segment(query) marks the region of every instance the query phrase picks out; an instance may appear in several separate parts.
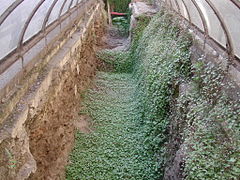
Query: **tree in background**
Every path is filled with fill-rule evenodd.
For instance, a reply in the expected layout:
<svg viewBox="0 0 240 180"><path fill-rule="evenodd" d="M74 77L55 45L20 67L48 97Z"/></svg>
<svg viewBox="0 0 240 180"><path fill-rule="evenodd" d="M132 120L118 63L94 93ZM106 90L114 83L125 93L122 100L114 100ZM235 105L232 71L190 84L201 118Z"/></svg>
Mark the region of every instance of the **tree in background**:
<svg viewBox="0 0 240 180"><path fill-rule="evenodd" d="M113 10L117 12L127 12L128 10L128 6L131 1L132 0L108 0L111 6L112 8L113 6Z"/></svg>

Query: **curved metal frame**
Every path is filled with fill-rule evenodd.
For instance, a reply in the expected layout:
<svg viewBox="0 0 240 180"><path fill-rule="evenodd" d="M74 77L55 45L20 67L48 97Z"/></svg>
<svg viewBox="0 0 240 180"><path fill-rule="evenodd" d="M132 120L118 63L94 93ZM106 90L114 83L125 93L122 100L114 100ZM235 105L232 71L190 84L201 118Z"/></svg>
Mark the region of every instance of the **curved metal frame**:
<svg viewBox="0 0 240 180"><path fill-rule="evenodd" d="M204 32L207 37L209 34L206 20L203 13L201 9L196 1L197 0L191 0L194 5L196 8L199 14L204 28Z"/></svg>
<svg viewBox="0 0 240 180"><path fill-rule="evenodd" d="M0 67L0 74L1 74L16 61L19 57L23 60L23 57L21 53L23 53L27 51L27 49L23 49L23 41L19 41L17 45L17 47L13 52L12 50L9 54L4 57L3 58L4 61L0 61L0 66L2 63L3 67ZM47 23L50 15L58 0L54 0L46 14L40 33L38 33L38 38L37 43L41 38L41 36L46 37L46 28L51 25L46 26ZM46 0L41 0L36 6L32 12L31 13L24 25L24 28L25 30L21 32L23 38L26 31L26 30L30 23L34 15L38 10L41 7L42 3ZM79 2L79 0L77 0L76 5L69 9L61 18L63 17L66 18L69 10L70 13L72 9L75 9L75 11L79 11L80 6L82 5L83 1ZM16 53L12 58L11 57L9 62L7 62L5 58L9 56L10 54L14 52L14 51L18 52L18 54ZM60 23L55 23L54 27L55 27ZM12 11L16 10L13 7ZM31 48L32 46L32 45L28 47ZM14 3L11 5L10 5L11 7ZM15 4L15 8L17 7ZM19 52L17 51L16 50L19 50ZM18 45L21 44L20 46Z"/></svg>
<svg viewBox="0 0 240 180"><path fill-rule="evenodd" d="M190 22L191 23L192 23L189 11L187 6L184 0L181 0L184 5L185 8L187 12L188 18Z"/></svg>
<svg viewBox="0 0 240 180"><path fill-rule="evenodd" d="M65 8L66 2L69 0L64 0L64 1L61 7L58 15L58 19L60 19L64 6Z"/></svg>
<svg viewBox="0 0 240 180"><path fill-rule="evenodd" d="M47 28L47 23L51 14L52 11L56 4L58 0L54 0L53 4L52 5L49 9L44 21L43 25L42 26L42 30L40 31L45 32L46 26ZM59 23L57 24L60 24L60 19L61 13L67 1L68 0L65 0L62 5L59 11L58 17ZM79 2L79 0L77 0L76 4L73 8L78 6ZM70 9L72 8L68 9L68 12ZM59 15L60 13L60 17Z"/></svg>
<svg viewBox="0 0 240 180"><path fill-rule="evenodd" d="M9 6L0 17L0 26L1 26L7 17L21 4L24 0L17 0Z"/></svg>
<svg viewBox="0 0 240 180"><path fill-rule="evenodd" d="M32 11L25 23L23 28L20 34L19 40L18 42L17 49L21 49L22 48L23 40L24 36L29 25L32 19L36 13L39 9L41 5L45 2L45 0L41 0Z"/></svg>
<svg viewBox="0 0 240 180"><path fill-rule="evenodd" d="M240 9L240 1L236 0L230 0L230 1Z"/></svg>
<svg viewBox="0 0 240 180"><path fill-rule="evenodd" d="M63 10L65 6L68 1L68 0L65 0L64 3L62 5L61 9L60 10L58 15L58 20L60 25L60 31L63 28L61 27L61 17ZM68 13L69 9L67 10ZM70 1L70 0L69 1ZM72 1L72 0L71 0Z"/></svg>
<svg viewBox="0 0 240 180"><path fill-rule="evenodd" d="M47 13L44 19L41 30L43 32L45 32L47 23L51 14L51 13L55 6L58 1L59 0L54 0Z"/></svg>
<svg viewBox="0 0 240 180"><path fill-rule="evenodd" d="M70 10L73 3L73 0L71 0L70 5L69 3L68 12Z"/></svg>
<svg viewBox="0 0 240 180"><path fill-rule="evenodd" d="M221 14L218 10L210 0L205 0L205 1L213 11L217 18L224 32L226 39L227 42L226 47L227 52L231 55L234 55L233 41L231 37L231 35L225 23ZM17 49L21 49L22 48L24 36L29 25L33 17L38 10L45 1L46 0L41 0L36 6L31 13L26 21L22 30L20 34L19 40L17 45ZM0 27L8 17L24 0L17 0L11 4L2 14L0 17ZM206 19L201 9L196 0L191 0L192 4L193 3L197 10L200 16L204 29L204 34L209 37L209 33ZM54 0L49 9L47 12L42 25L41 32L45 33L48 21L52 11L58 1L59 0ZM170 5L170 6L174 11L173 3L175 2L176 7L179 14L182 14L181 11L179 3L177 0L170 0L170 2L166 1L165 2ZM59 21L59 24L61 24L61 19L63 10L68 0L64 0L59 12L57 20ZM189 21L192 25L192 22L188 7L185 0L181 0L186 11L188 18ZM230 2L231 2L240 9L240 2L237 0L230 0ZM69 5L66 13L69 13L72 8L71 7L74 1L75 0L69 0L71 1ZM75 5L72 7L77 7L79 3L84 1L81 1L77 0Z"/></svg>
<svg viewBox="0 0 240 180"><path fill-rule="evenodd" d="M177 0L174 0L177 7L179 13L181 14L180 6L179 5Z"/></svg>
<svg viewBox="0 0 240 180"><path fill-rule="evenodd" d="M226 49L229 55L233 57L234 57L233 42L231 38L230 32L229 32L227 27L223 19L223 18L220 13L215 7L213 3L209 0L205 0L208 5L209 5L210 9L212 9L217 18L220 23L225 35L227 43L226 45ZM203 13L201 9L196 1L197 0L191 0L192 4L193 3L197 10L200 16L204 29L204 33L205 37L209 37L209 33L207 23ZM181 0L184 5L187 12L189 18L189 22L192 24L190 17L190 12L189 14L188 8L184 0ZM233 3L240 9L240 2L235 0L229 0ZM178 0L175 0L175 3L179 5L177 1ZM181 14L181 11L179 11L179 14ZM187 18L185 17L184 17L185 19ZM180 10L180 7L179 8Z"/></svg>
<svg viewBox="0 0 240 180"><path fill-rule="evenodd" d="M9 56L12 53L17 50L17 48L13 51L12 51L7 55L4 57L3 58L4 61L0 61L0 64L4 66L2 68L0 65L0 74L1 74L8 69L7 68L11 66L19 57L23 60L23 57L21 53L27 52L30 48L34 46L34 44L35 44L40 41L41 38L42 40L41 36L46 36L46 32L42 33L38 33L37 39L36 39L32 41L36 41L36 42L25 49L23 48L19 48L20 50L20 52L13 54L12 55L14 56L10 57L10 61L6 61L6 59L5 58ZM78 0L76 4L76 5L69 10L75 9L77 12L83 3L83 1L80 2L80 4ZM53 8L51 7L54 7L58 1L59 0L55 0L51 5L48 11L47 16L49 17L50 14ZM61 17L65 18L69 16L68 13L66 13ZM46 23L48 19L45 15L45 23ZM55 22L54 26L55 28L58 24L58 23L56 24ZM46 24L45 27L46 28L51 25L49 25L46 27ZM39 31L42 32L42 31L43 30ZM35 8L37 9L36 6ZM41 7L40 5L39 7ZM84 2L85 4L85 1ZM44 30L45 32L45 29Z"/></svg>
<svg viewBox="0 0 240 180"><path fill-rule="evenodd" d="M70 13L70 10L73 3L73 0L71 0L71 1L68 8L67 13ZM71 16L68 17L71 19Z"/></svg>
<svg viewBox="0 0 240 180"><path fill-rule="evenodd" d="M214 12L218 19L222 27L226 37L227 43L226 48L229 54L230 55L232 56L234 54L233 49L233 45L230 33L228 30L228 29L223 19L223 18L219 12L215 7L210 0L205 0L207 3L211 8Z"/></svg>
<svg viewBox="0 0 240 180"><path fill-rule="evenodd" d="M178 0L174 0L175 3L177 7L178 12L177 10L177 12L181 15L182 15L181 12L181 10L178 2L176 1ZM176 11L174 10L176 9L172 8L173 11ZM168 0L170 1L172 0ZM171 4L172 4L172 3L171 2Z"/></svg>

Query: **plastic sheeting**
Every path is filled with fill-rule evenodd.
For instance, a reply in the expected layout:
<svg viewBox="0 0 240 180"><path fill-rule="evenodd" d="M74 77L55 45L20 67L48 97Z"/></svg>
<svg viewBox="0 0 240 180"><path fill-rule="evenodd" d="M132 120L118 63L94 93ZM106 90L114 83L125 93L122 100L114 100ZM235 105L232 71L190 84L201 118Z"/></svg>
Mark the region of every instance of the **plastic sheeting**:
<svg viewBox="0 0 240 180"><path fill-rule="evenodd" d="M45 0L34 14L33 11L41 0L23 0L21 3L21 0L0 0L0 21L3 20L0 26L0 61L19 46L19 44L23 44L25 42L30 39L41 31L48 12L50 12L49 17L47 17L47 26L59 19L62 16L68 12L78 4L82 2L82 0ZM5 18L3 18L8 12L9 7L14 7L10 12L10 14ZM26 23L29 18L32 20L26 25ZM23 33L24 36L21 42L21 35ZM56 3L51 10L51 8L54 2ZM27 27L26 31L24 31L24 27ZM34 15L31 17L29 16Z"/></svg>
<svg viewBox="0 0 240 180"><path fill-rule="evenodd" d="M27 41L29 39L35 35L41 30L43 22L45 18L50 6L51 6L52 2L52 0L45 0L45 1L33 17L30 23L29 24L25 34L23 42Z"/></svg>
<svg viewBox="0 0 240 180"><path fill-rule="evenodd" d="M208 35L219 44L231 53L240 58L240 4L238 0L158 0L160 1L164 1L176 11L202 31ZM22 32L27 20L32 13L33 10L41 0L24 0L19 5L14 8L0 26L0 61L10 53L17 48L21 40L20 36ZM48 12L51 11L46 23L47 26L54 22L83 0L80 0L45 0L36 12L27 26L27 28L23 38L21 44L32 38L35 35L39 33L42 29L44 21ZM10 6L22 0L0 0L0 22L3 15ZM52 5L56 1L56 2L52 9L50 9ZM202 18L199 12L200 9L202 16ZM206 26L203 25L205 21ZM211 5L208 5L210 1ZM197 3L198 9L196 6Z"/></svg>
<svg viewBox="0 0 240 180"><path fill-rule="evenodd" d="M233 50L236 55L240 58L240 9L234 4L231 1L227 0L222 1L218 0L211 0L214 5L219 11L221 14L229 32L232 40L233 46Z"/></svg>
<svg viewBox="0 0 240 180"><path fill-rule="evenodd" d="M61 8L65 0L58 0L58 1L55 6L53 10L52 8L52 11L49 17L48 24L48 25L55 21L57 18L58 20L58 18L60 11Z"/></svg>
<svg viewBox="0 0 240 180"><path fill-rule="evenodd" d="M10 52L16 48L18 43L19 37L22 29L25 23L25 22L29 16L29 15L36 5L37 5L38 1L26 0L16 8L8 17L3 23L0 27L0 59L7 55ZM24 12L23 10L24 8Z"/></svg>
<svg viewBox="0 0 240 180"><path fill-rule="evenodd" d="M236 0L162 0L169 6L183 17L189 21L189 22L197 27L207 35L217 42L220 45L227 50L230 55L234 55L240 59L240 1ZM206 23L206 27L204 27L204 22ZM202 18L200 14L203 14Z"/></svg>
<svg viewBox="0 0 240 180"><path fill-rule="evenodd" d="M1 4L0 7L0 14L1 14L16 0L6 0L8 1L5 0L1 0L0 3Z"/></svg>

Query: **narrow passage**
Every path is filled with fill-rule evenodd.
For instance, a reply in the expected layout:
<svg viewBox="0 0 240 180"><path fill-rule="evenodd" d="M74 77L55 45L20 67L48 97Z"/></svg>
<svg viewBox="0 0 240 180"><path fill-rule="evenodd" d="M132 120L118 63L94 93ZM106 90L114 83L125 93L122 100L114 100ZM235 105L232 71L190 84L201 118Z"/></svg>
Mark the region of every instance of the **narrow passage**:
<svg viewBox="0 0 240 180"><path fill-rule="evenodd" d="M88 179L103 179L107 180L128 179L145 179L151 177L153 179L156 163L152 158L152 155L147 153L146 148L148 147L144 147L144 127L137 120L139 115L137 107L137 100L133 98L136 86L134 81L131 77L131 74L123 74L99 72L96 81L95 87L88 94L85 103L88 114L93 118L94 128L93 132L88 134L78 132L75 148L73 151L71 158L71 164L67 170L67 179L79 179L83 180Z"/></svg>

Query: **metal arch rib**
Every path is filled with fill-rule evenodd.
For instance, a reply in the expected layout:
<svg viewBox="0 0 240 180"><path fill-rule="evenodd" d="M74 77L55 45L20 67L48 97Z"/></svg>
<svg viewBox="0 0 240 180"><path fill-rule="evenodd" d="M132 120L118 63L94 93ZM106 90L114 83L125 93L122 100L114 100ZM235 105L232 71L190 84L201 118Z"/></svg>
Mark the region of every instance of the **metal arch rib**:
<svg viewBox="0 0 240 180"><path fill-rule="evenodd" d="M208 37L209 33L206 20L203 13L201 9L196 1L197 0L191 0L194 5L196 8L199 14L204 28L204 31Z"/></svg>
<svg viewBox="0 0 240 180"><path fill-rule="evenodd" d="M44 19L43 24L41 30L41 31L45 31L47 22L48 22L50 15L55 6L58 1L59 0L54 0L54 1L48 11Z"/></svg>
<svg viewBox="0 0 240 180"><path fill-rule="evenodd" d="M77 0L76 3L75 7L76 6L79 4L79 0Z"/></svg>
<svg viewBox="0 0 240 180"><path fill-rule="evenodd" d="M31 13L28 18L24 25L24 26L20 34L19 40L18 44L17 49L22 48L23 40L24 36L29 25L31 21L35 14L41 6L45 1L46 0L41 0L36 6Z"/></svg>
<svg viewBox="0 0 240 180"><path fill-rule="evenodd" d="M3 13L0 17L0 26L1 26L7 17L21 4L24 0L17 0L11 4Z"/></svg>
<svg viewBox="0 0 240 180"><path fill-rule="evenodd" d="M230 34L230 32L229 32L227 27L223 19L223 18L216 7L214 6L210 0L205 0L210 7L214 12L218 19L221 25L221 27L222 27L227 40L227 44L226 48L228 52L230 55L234 55L233 48L233 44Z"/></svg>
<svg viewBox="0 0 240 180"><path fill-rule="evenodd" d="M73 0L71 0L71 1L68 8L68 13L73 3Z"/></svg>
<svg viewBox="0 0 240 180"><path fill-rule="evenodd" d="M192 23L189 11L187 6L184 0L181 0L183 3L186 9L189 21L191 22L189 23Z"/></svg>
<svg viewBox="0 0 240 180"><path fill-rule="evenodd" d="M230 1L240 9L240 1L236 0L230 0Z"/></svg>
<svg viewBox="0 0 240 180"><path fill-rule="evenodd" d="M170 4L169 2L171 8L173 9L171 10L174 10L172 2L172 0L169 0Z"/></svg>
<svg viewBox="0 0 240 180"><path fill-rule="evenodd" d="M180 7L177 1L178 0L174 0L178 10L178 13L181 14Z"/></svg>
<svg viewBox="0 0 240 180"><path fill-rule="evenodd" d="M60 19L63 9L65 5L68 0L64 0L64 1L61 7L58 15L58 19Z"/></svg>
<svg viewBox="0 0 240 180"><path fill-rule="evenodd" d="M170 0L168 0L164 3L168 6L171 7L171 5Z"/></svg>

